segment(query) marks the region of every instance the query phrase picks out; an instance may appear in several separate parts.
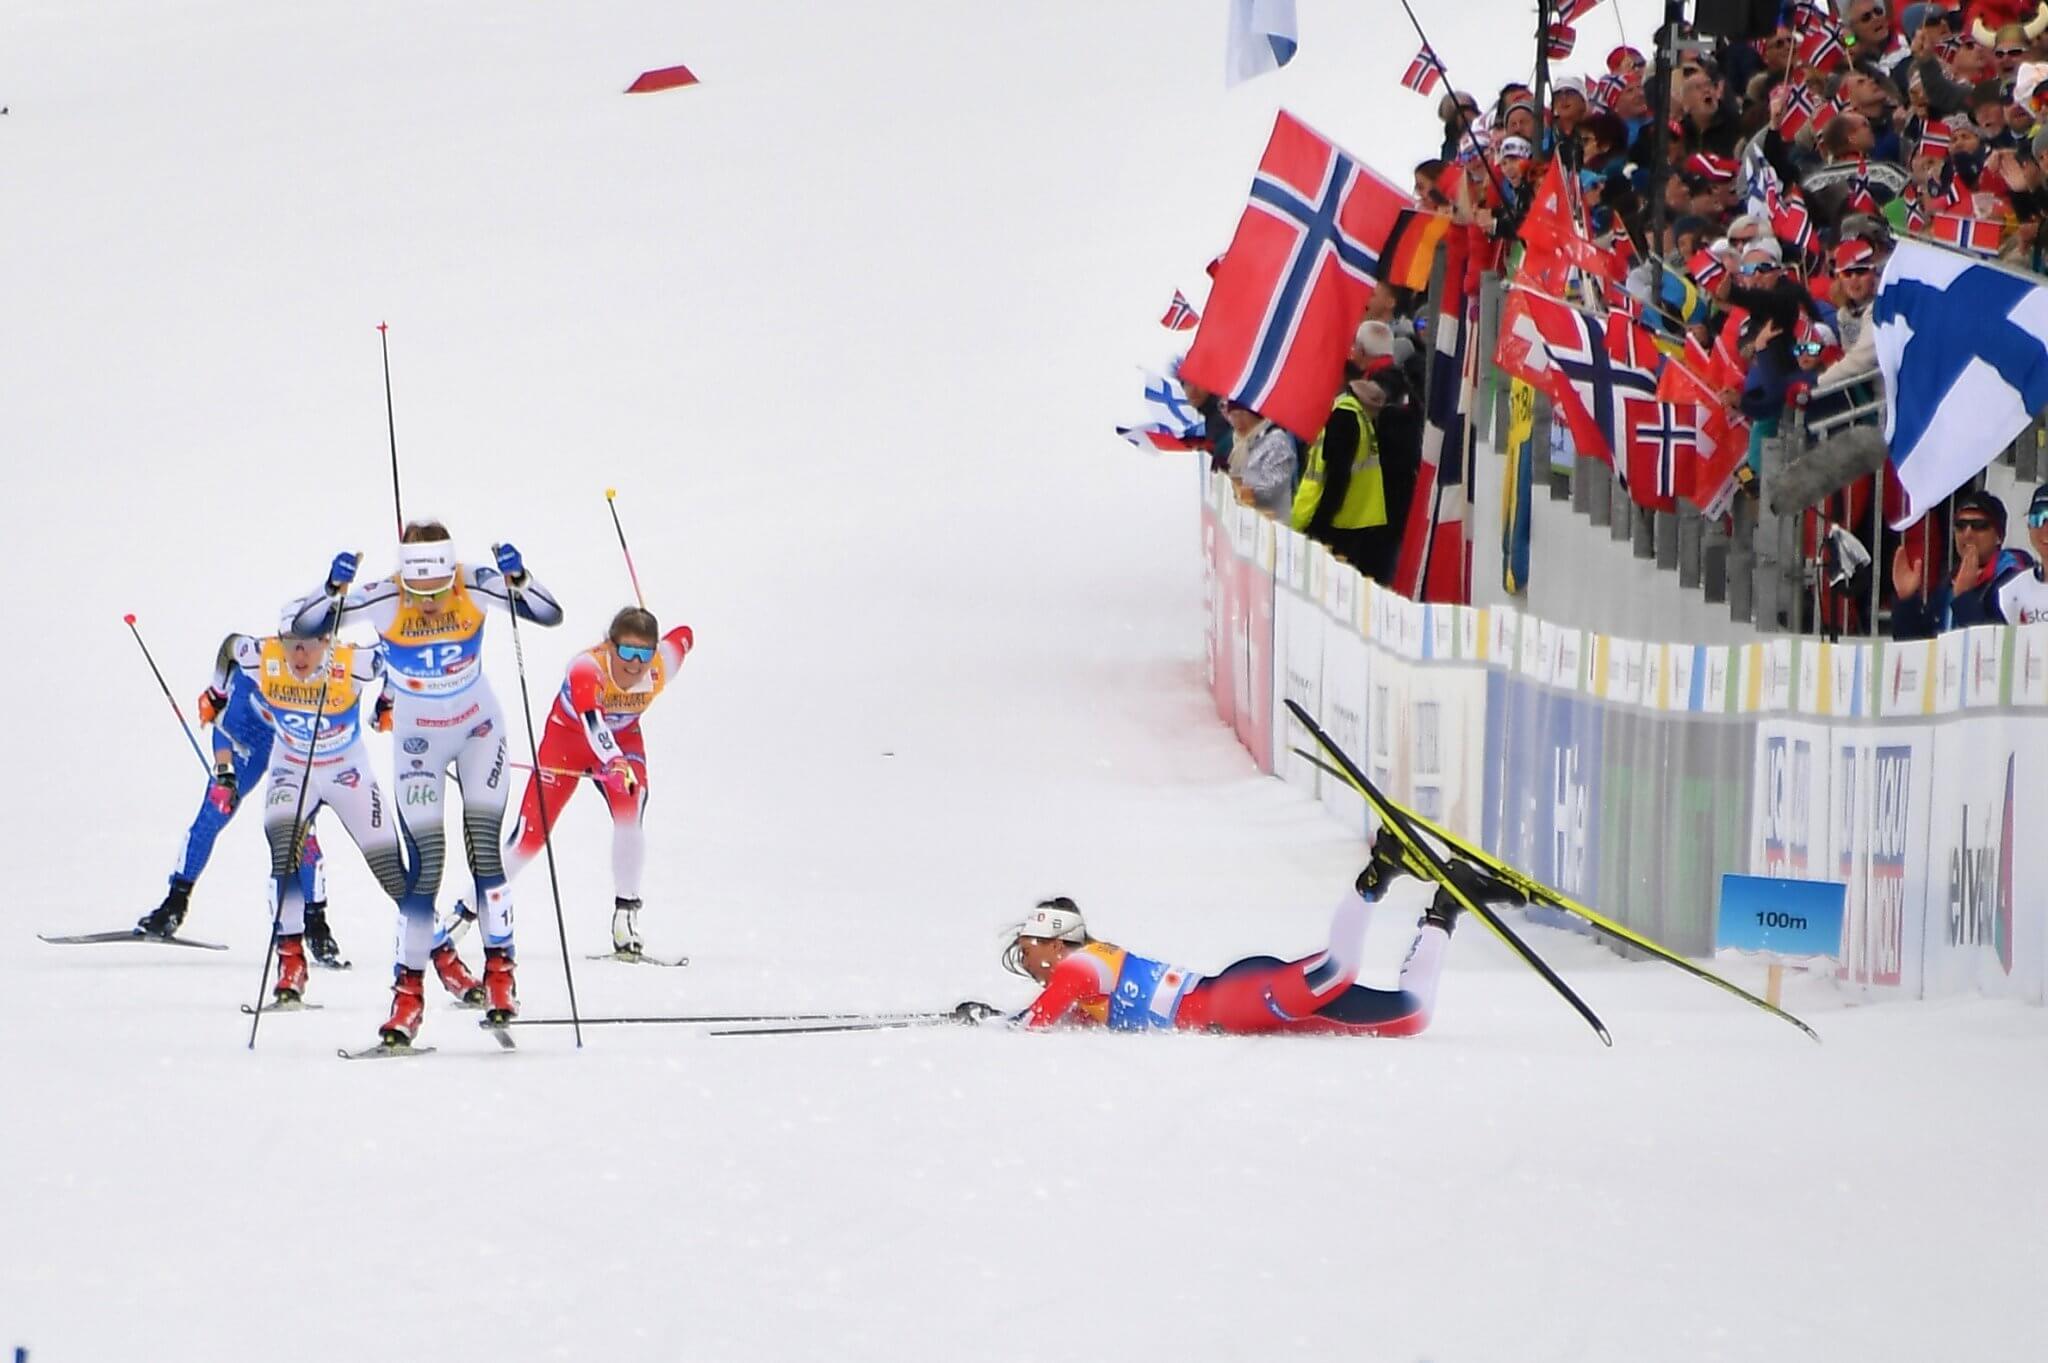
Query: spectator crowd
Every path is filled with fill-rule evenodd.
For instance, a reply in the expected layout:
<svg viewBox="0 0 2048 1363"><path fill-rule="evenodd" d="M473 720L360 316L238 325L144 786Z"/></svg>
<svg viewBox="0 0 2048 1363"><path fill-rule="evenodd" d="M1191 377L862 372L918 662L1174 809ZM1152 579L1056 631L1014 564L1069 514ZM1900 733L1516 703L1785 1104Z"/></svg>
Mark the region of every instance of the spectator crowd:
<svg viewBox="0 0 2048 1363"><path fill-rule="evenodd" d="M2008 0L1973 0L1967 10L1942 3L1787 4L1770 34L1742 42L1678 31L1661 140L1643 52L1618 46L1597 73L1552 80L1543 103L1530 84L1508 83L1488 98L1453 90L1440 97L1441 147L1413 168L1416 203L1466 226L1485 244L1484 268L1514 277L1542 231L1569 220L1578 239L1560 249L1577 269L1608 280L1589 307L1645 327L1724 444L1741 448L1727 488L1756 495L1762 447L1797 402L1810 414L1871 404L1879 378L1871 311L1885 261L1899 235L1920 237L2043 275L2048 263L2048 0L2035 12ZM1426 335L1424 294L1381 284L1358 331L1328 426L1307 444L1252 411L1196 389L1218 468L1228 469L1243 500L1325 543L1372 578L1391 580L1421 456ZM1941 524L1870 546L1889 571L1894 633L1910 638L1955 625L2001 619L2005 583L2044 576L2034 555L2004 545L2005 511L1995 496L1959 496ZM1899 506L1881 468L1849 481L1808 516L1808 547L1818 552L1832 525L1879 526ZM2040 494L2028 518L2036 549L2048 549L2048 498ZM1743 514L1733 501L1700 487L1690 497L1713 514ZM1845 582L1843 601L1869 601L1872 593Z"/></svg>

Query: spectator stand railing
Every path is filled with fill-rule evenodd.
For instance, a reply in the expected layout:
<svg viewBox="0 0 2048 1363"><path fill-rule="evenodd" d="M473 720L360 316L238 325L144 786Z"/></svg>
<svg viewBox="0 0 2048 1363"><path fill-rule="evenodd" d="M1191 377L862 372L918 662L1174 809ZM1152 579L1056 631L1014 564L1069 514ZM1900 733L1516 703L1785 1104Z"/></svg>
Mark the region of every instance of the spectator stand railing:
<svg viewBox="0 0 2048 1363"><path fill-rule="evenodd" d="M1799 391L1775 434L1762 440L1755 496L1738 494L1725 517L1705 518L1697 504L1681 499L1677 512L1652 512L1633 502L1617 470L1596 456L1573 453L1569 461L1549 463L1549 494L1616 541L1630 544L1634 556L1676 575L1680 588L1700 591L1705 602L1726 605L1731 619L1764 634L1791 633L1830 637L1867 636L1884 631L1891 555L1902 537L1885 525L1880 469L1840 480L1867 485L1853 516L1840 489L1794 509L1773 508L1772 492L1793 464L1822 452L1825 444L1860 430L1866 452L1884 416L1876 372ZM1496 450L1508 424L1510 380L1490 365L1504 294L1501 277L1489 274L1483 285L1479 341L1486 378L1472 421L1479 448ZM2044 414L2002 451L1995 465L2024 487L2048 477L2048 414ZM1531 449L1539 459L1555 445L1569 447L1568 433L1553 433L1551 403L1540 391L1535 397ZM1953 545L1928 527L1947 524L1946 509L1922 522L1927 554L1952 571ZM1854 567L1841 561L1843 546L1827 532L1840 525L1871 560Z"/></svg>

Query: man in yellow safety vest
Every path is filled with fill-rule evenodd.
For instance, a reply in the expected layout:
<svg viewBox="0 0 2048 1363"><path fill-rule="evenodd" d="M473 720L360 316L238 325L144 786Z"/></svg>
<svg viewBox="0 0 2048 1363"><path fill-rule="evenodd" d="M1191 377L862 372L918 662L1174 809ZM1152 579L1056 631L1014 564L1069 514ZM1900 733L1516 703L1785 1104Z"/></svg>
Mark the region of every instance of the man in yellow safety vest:
<svg viewBox="0 0 2048 1363"><path fill-rule="evenodd" d="M1388 508L1373 414L1386 403L1386 392L1366 375L1374 359L1391 354L1391 334L1385 322L1367 321L1360 326L1347 367L1347 381L1323 430L1309 450L1292 508L1292 527L1323 543L1365 573L1380 578L1390 565L1381 563L1388 524Z"/></svg>

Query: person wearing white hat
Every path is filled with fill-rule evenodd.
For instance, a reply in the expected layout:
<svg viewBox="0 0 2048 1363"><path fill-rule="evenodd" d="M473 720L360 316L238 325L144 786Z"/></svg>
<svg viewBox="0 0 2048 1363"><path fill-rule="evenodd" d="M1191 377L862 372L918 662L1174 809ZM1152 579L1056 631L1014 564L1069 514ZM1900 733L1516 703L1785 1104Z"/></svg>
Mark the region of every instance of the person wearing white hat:
<svg viewBox="0 0 2048 1363"><path fill-rule="evenodd" d="M518 1012L513 970L512 904L500 843L510 783L505 717L482 671L481 645L487 610L512 611L533 624L553 627L564 618L559 604L526 570L520 552L509 543L494 546L494 568L460 564L447 528L434 520L406 524L393 576L353 588L358 563L353 552L336 555L324 588L296 604L299 627L333 631L355 619L369 622L383 641L393 703L396 809L410 862L408 891L401 903L401 927L392 1016L381 1030L386 1045L409 1046L423 1018L423 972L430 961L449 992L503 1021ZM443 799L446 772L452 765L462 791L464 836L485 940L485 978L481 985L468 973L451 940L436 941L435 907L445 854Z"/></svg>
<svg viewBox="0 0 2048 1363"><path fill-rule="evenodd" d="M1263 956L1239 960L1212 976L1132 952L1092 937L1076 903L1064 896L1042 901L1010 932L1002 963L1042 986L1038 998L1014 1020L1023 1028L1044 1029L1063 1024L1096 1025L1119 1031L1188 1030L1244 1035L1289 1033L1408 1037L1423 1032L1431 1019L1442 968L1460 905L1440 888L1421 916L1394 990L1356 985L1368 916L1401 875L1427 874L1383 832L1367 867L1334 909L1328 944L1319 953L1289 961ZM1513 897L1500 883L1454 860L1452 872L1468 895L1492 899Z"/></svg>

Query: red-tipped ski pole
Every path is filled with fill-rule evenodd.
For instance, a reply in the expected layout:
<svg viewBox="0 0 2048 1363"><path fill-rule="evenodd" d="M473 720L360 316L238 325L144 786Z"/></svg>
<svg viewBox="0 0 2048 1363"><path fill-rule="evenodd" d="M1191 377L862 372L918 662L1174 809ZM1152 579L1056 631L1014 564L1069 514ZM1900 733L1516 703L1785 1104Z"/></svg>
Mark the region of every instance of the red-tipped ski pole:
<svg viewBox="0 0 2048 1363"><path fill-rule="evenodd" d="M188 741L210 779L214 770L171 692L148 647L140 635L136 623L136 617L132 612L123 615L123 621L129 628Z"/></svg>
<svg viewBox="0 0 2048 1363"><path fill-rule="evenodd" d="M644 594L641 589L615 504L616 489L608 487L605 491L606 500L615 528L636 597L636 602L644 611L645 607Z"/></svg>

